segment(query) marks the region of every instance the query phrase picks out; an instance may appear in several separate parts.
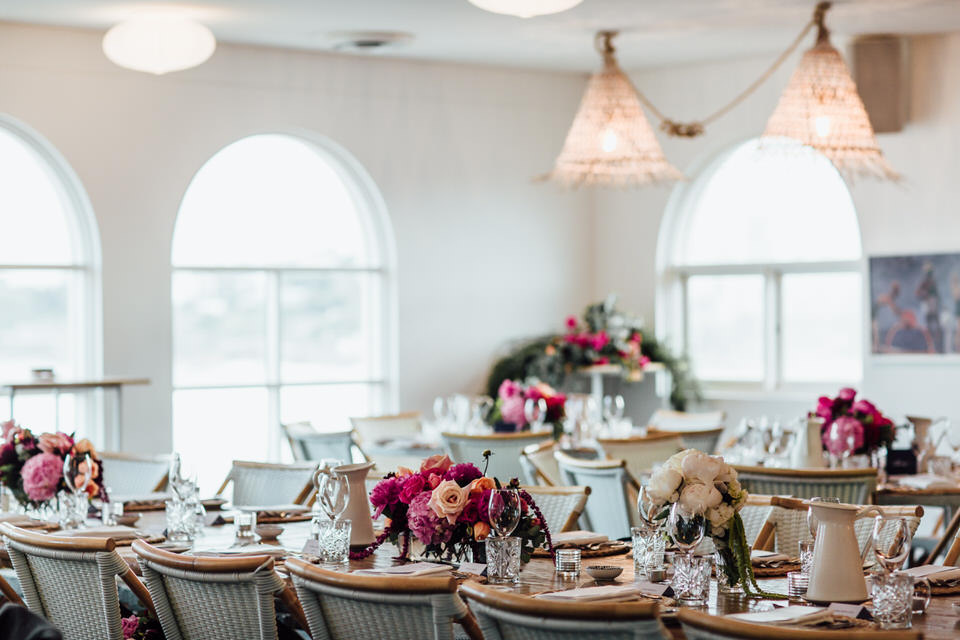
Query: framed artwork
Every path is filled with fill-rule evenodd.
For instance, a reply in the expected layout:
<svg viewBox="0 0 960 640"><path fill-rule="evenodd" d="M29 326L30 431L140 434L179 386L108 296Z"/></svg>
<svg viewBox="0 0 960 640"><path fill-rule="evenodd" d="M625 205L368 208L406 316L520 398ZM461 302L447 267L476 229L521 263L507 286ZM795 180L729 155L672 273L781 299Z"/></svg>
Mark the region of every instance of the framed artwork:
<svg viewBox="0 0 960 640"><path fill-rule="evenodd" d="M871 336L871 352L877 354L960 354L960 253L901 256L870 257L869 262Z"/></svg>

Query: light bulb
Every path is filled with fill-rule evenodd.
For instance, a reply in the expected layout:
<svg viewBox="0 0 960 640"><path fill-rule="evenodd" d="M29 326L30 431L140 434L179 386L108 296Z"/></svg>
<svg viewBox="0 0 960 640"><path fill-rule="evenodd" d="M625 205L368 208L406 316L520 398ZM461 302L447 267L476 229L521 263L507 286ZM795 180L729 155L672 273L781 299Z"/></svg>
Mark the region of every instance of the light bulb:
<svg viewBox="0 0 960 640"><path fill-rule="evenodd" d="M829 116L818 116L814 118L814 127L816 134L819 138L825 138L829 136L831 129L831 120Z"/></svg>
<svg viewBox="0 0 960 640"><path fill-rule="evenodd" d="M618 144L618 138L615 131L612 129L606 129L602 136L601 145L602 150L607 153L613 152L616 148Z"/></svg>

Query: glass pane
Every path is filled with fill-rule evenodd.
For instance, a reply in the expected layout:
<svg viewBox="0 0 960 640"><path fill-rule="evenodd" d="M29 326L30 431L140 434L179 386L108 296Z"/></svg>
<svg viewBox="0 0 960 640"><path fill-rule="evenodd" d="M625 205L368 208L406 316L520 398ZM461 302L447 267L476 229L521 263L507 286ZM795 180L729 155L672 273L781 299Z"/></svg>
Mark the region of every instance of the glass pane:
<svg viewBox="0 0 960 640"><path fill-rule="evenodd" d="M173 393L173 427L174 449L182 455L187 468L198 475L203 496L212 496L226 476L233 459L263 461L276 432L269 427L268 404L268 391L263 388L248 389L202 390L178 390Z"/></svg>
<svg viewBox="0 0 960 640"><path fill-rule="evenodd" d="M71 212L57 179L41 157L17 136L4 128L0 128L0 264L74 264L76 260L71 243Z"/></svg>
<svg viewBox="0 0 960 640"><path fill-rule="evenodd" d="M691 276L687 283L688 309L688 350L695 373L700 379L716 381L762 381L764 372L764 280L762 275L725 275L721 276Z"/></svg>
<svg viewBox="0 0 960 640"><path fill-rule="evenodd" d="M178 271L174 273L172 282L174 347L174 385L179 386L210 384L244 384L263 383L266 379L266 341L267 329L266 276L262 273L207 273Z"/></svg>
<svg viewBox="0 0 960 640"><path fill-rule="evenodd" d="M855 260L861 256L860 235L856 214L850 194L843 180L830 162L818 152L791 141L766 141L752 140L738 147L701 175L690 188L691 200L679 231L674 264L727 264Z"/></svg>
<svg viewBox="0 0 960 640"><path fill-rule="evenodd" d="M0 270L0 355L0 381L21 381L30 379L32 368L53 368L56 375L68 378L75 376L75 360L71 352L73 329L70 317L71 281L76 275L65 271L45 270Z"/></svg>
<svg viewBox="0 0 960 640"><path fill-rule="evenodd" d="M381 401L382 385L373 385L349 384L347 385L320 385L283 387L280 392L281 422L285 424L302 421L309 421L319 428L344 428L350 425L349 418L380 414L382 408Z"/></svg>
<svg viewBox="0 0 960 640"><path fill-rule="evenodd" d="M380 348L376 327L379 275L366 273L344 274L283 273L281 283L281 311L282 343L281 347L282 379L287 381L369 380L378 376L375 365Z"/></svg>
<svg viewBox="0 0 960 640"><path fill-rule="evenodd" d="M353 197L338 173L313 145L293 137L282 135L255 135L231 144L212 157L198 172L188 188L181 205L173 243L173 265L288 266L367 266L370 262L365 229Z"/></svg>
<svg viewBox="0 0 960 640"><path fill-rule="evenodd" d="M782 323L783 377L785 381L798 382L832 381L855 382L861 378L862 356L862 339L861 279L858 273L819 273L815 274L785 274L782 279Z"/></svg>

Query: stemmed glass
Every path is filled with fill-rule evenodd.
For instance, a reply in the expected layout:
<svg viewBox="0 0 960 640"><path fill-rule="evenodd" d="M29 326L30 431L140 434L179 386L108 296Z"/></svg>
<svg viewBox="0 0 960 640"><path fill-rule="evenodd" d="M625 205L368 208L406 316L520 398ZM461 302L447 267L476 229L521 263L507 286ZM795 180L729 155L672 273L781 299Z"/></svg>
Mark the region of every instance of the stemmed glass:
<svg viewBox="0 0 960 640"><path fill-rule="evenodd" d="M86 517L86 508L85 491L91 479L90 466L86 453L71 453L65 457L63 465L63 474L66 484L72 495L68 498L66 507L67 513L64 523L67 528L78 528L82 526Z"/></svg>
<svg viewBox="0 0 960 640"><path fill-rule="evenodd" d="M671 506L668 522L667 531L676 547L686 555L688 559L692 558L694 550L702 541L706 532L706 519L704 515L677 502Z"/></svg>
<svg viewBox="0 0 960 640"><path fill-rule="evenodd" d="M192 498L197 489L196 475L183 464L180 454L174 453L171 459L168 474L168 484L172 492L175 499L181 501L186 501Z"/></svg>
<svg viewBox="0 0 960 640"><path fill-rule="evenodd" d="M625 408L625 402L623 396L619 394L615 396L606 395L603 399L603 413L604 419L608 426L613 426L620 423L623 417Z"/></svg>
<svg viewBox="0 0 960 640"><path fill-rule="evenodd" d="M445 396L439 396L434 399L433 406L433 411L435 420L440 430L444 430L450 421L451 413L451 404Z"/></svg>
<svg viewBox="0 0 960 640"><path fill-rule="evenodd" d="M885 572L889 574L899 569L910 554L912 539L912 534L905 518L896 517L876 516L872 533L872 541L874 554L878 562Z"/></svg>
<svg viewBox="0 0 960 640"><path fill-rule="evenodd" d="M651 498L648 485L642 485L639 490L637 504L640 526L632 530L634 546L634 557L641 571L646 572L655 567L659 567L663 549L662 538L659 533L664 520L657 518L664 507ZM654 557L655 553L658 557Z"/></svg>
<svg viewBox="0 0 960 640"><path fill-rule="evenodd" d="M489 506L489 517L491 526L495 534L499 537L505 537L510 535L519 523L521 512L521 506L520 497L517 491L510 489L501 489L491 491Z"/></svg>
<svg viewBox="0 0 960 640"><path fill-rule="evenodd" d="M530 426L531 430L537 431L542 427L545 422L547 413L547 406L546 401L542 398L537 399L529 398L524 402L524 415L527 422Z"/></svg>
<svg viewBox="0 0 960 640"><path fill-rule="evenodd" d="M328 466L326 471L322 473L318 483L317 501L321 510L331 521L335 521L345 511L348 501L349 487L346 477L336 472Z"/></svg>
<svg viewBox="0 0 960 640"><path fill-rule="evenodd" d="M815 541L819 522L814 514L814 510L808 506L807 517L807 521L811 536ZM809 500L809 502L823 502L840 504L839 498L833 497L814 497Z"/></svg>

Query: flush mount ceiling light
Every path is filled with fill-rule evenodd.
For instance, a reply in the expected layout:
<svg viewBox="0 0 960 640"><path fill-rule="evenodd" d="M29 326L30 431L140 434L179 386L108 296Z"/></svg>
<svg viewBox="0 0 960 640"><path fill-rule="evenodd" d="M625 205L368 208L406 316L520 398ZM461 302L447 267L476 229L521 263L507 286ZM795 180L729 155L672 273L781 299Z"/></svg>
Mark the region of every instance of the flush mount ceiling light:
<svg viewBox="0 0 960 640"><path fill-rule="evenodd" d="M605 31L597 34L596 45L604 60L604 68L591 77L577 113L552 172L545 177L569 186L633 186L673 181L683 178L682 174L667 161L650 125L643 112L636 89L617 63L612 40L617 32Z"/></svg>
<svg viewBox="0 0 960 640"><path fill-rule="evenodd" d="M568 10L580 4L584 0L469 0L470 3L482 9L495 13L515 16L525 18L558 13Z"/></svg>
<svg viewBox="0 0 960 640"><path fill-rule="evenodd" d="M781 96L780 100L765 129L764 137L784 137L794 139L819 151L827 157L845 178L867 177L896 180L898 175L888 164L880 149L864 105L842 56L831 44L823 19L831 3L822 1L816 8L814 19L818 32L816 45L805 53Z"/></svg>
<svg viewBox="0 0 960 640"><path fill-rule="evenodd" d="M115 25L104 36L102 45L105 56L120 67L159 75L195 67L206 61L214 53L216 41L211 31L204 25L185 19L158 16L137 18Z"/></svg>

